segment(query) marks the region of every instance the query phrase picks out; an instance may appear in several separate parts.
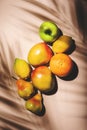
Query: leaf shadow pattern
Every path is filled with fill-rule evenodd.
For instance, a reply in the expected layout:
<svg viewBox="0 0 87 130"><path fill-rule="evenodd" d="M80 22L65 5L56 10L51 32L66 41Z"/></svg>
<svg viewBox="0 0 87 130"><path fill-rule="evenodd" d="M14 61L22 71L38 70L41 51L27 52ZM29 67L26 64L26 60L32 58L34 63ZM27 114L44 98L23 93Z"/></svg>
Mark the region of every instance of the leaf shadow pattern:
<svg viewBox="0 0 87 130"><path fill-rule="evenodd" d="M1 50L2 48L1 55L1 66L2 64L1 69L1 76L0 81L3 83L2 86L4 86L6 90L6 87L8 90L7 86L3 85L4 84L7 84L7 79L10 81L8 82L10 87L10 83L11 75L13 71L13 65L15 57L15 54L13 52L13 48L10 47L8 40L4 34L5 44L7 44L6 47L7 47L7 51L5 50L5 46L3 42L1 40ZM21 54L21 50L18 44L14 41L16 45L20 51ZM6 55L7 52L8 55Z"/></svg>
<svg viewBox="0 0 87 130"><path fill-rule="evenodd" d="M30 4L35 6L36 8L37 6L39 11L40 9L40 12L36 11L32 8L33 9L27 8L23 7L25 6L14 5L14 7L18 8L26 13L31 14L36 17L40 19L40 20L47 21L52 21L52 18L50 17L54 17L55 20L56 18L56 22L58 20L58 16L57 11L54 11L56 10L49 7L48 9L48 6L38 1L33 0L35 1L29 0L22 0L25 2L30 3ZM42 11L44 11L43 15L42 12ZM26 21L25 21L25 22L29 23ZM23 20L25 19L20 19ZM55 15L52 15L53 14Z"/></svg>
<svg viewBox="0 0 87 130"><path fill-rule="evenodd" d="M77 21L80 29L80 33L81 31L83 36L83 41L86 41L87 39L87 6L86 8L87 4L87 1L85 0L81 1L83 0L75 0L75 7L76 11ZM79 4L78 5L78 3L79 3Z"/></svg>
<svg viewBox="0 0 87 130"><path fill-rule="evenodd" d="M16 117L14 119L14 116L12 113L9 117L9 113L8 115L4 114L2 123L3 125L2 129L5 130L9 130L16 129L14 130L22 129L20 130L24 129L24 130L41 129L41 128L44 129L41 127L45 127L48 130L52 130L51 127L54 128L52 127L53 123L49 123L51 122L49 120L51 119L49 117L50 113L50 109L48 114L47 112L48 120L47 119L46 115L44 119L45 120L41 119L39 120L43 122L42 123L41 125L39 121L38 122L36 117L32 116L32 120L30 114L27 114L28 118L26 118L26 114L25 110L23 115L23 112L19 112ZM42 8L48 12L53 13L51 14L56 16L55 17L54 21L55 21L62 26L66 28L67 26L71 27L72 28L70 25L70 21L67 17L67 12L64 12L64 15L63 14L63 12L59 19L58 18L58 12L60 11L56 12L52 10L53 11L46 10L46 9L45 5L44 8L42 7L43 5L38 3L39 4L35 3L38 1L34 0L33 1L31 0L24 0L22 1L26 1L28 2L27 4L31 2L34 4L35 4L41 8ZM40 15L38 15L35 13L29 12L33 14L31 15L37 15L35 16L39 18L39 20L53 20L50 16L50 14L47 18L44 13L43 15L42 13L42 17L40 13ZM75 76L65 77L67 78L63 79L67 81L75 79L78 75L79 69L78 71L78 67L76 64L75 69L77 70L77 74L71 74ZM85 55L87 54L86 52L87 52L85 48L85 54L84 51L82 48L76 48L78 49L77 51ZM30 24L30 22L29 22L31 18L30 17L29 21L25 19L24 15L22 15L22 16L24 20L23 22L27 21L27 24ZM67 19L66 23L69 23L65 25L68 25L66 26L64 26L63 20L64 18L64 21L66 17ZM55 1L55 5L57 9L58 8L57 3L58 0L53 0L52 1L54 2ZM79 6L79 10L78 11L78 7L76 6L76 11L77 9L78 13L82 11L83 12L80 7ZM21 115L23 117L22 120L18 120L18 116ZM78 27L75 26L75 24L73 24L74 25L73 28L74 27L72 31L76 29L78 30ZM73 35L78 38L78 34L77 33L73 33L73 34L71 33ZM13 110L14 114L18 111L20 111L20 108L22 107L19 107L19 108L16 112L14 111ZM85 16L83 15L81 15L81 18L80 15L79 13L79 18L80 18L84 19L83 18L82 16ZM74 0L77 1L78 1L76 5L79 5L79 0ZM34 24L29 25L32 26L35 28ZM2 77L4 78L2 82L6 82L4 81L5 77ZM5 84L2 88L4 89L4 87L6 88ZM63 19L61 21L62 16L64 16ZM84 24L80 24L81 26L84 26ZM11 60L15 57L13 55L13 58L11 57ZM83 29L85 30L84 32L85 34L86 28ZM80 20L78 19L78 22L81 23L82 22L79 22ZM3 93L3 97L5 94L7 93ZM9 101L9 106L11 107L10 103ZM2 80L1 77L0 75L0 80ZM70 32L69 28L68 27L69 32L70 34ZM5 55L2 56L4 57L3 60L5 57ZM7 71L8 73L6 74L9 74L9 71ZM25 118L26 120L24 121L23 119ZM85 0L83 1L82 2L86 2ZM73 8L70 9L73 11ZM73 16L74 20L76 19ZM20 2L17 3L21 3L21 1L21 0L20 1ZM64 1L62 2L66 5L64 2ZM72 25L72 22L71 20L71 25ZM61 7L60 3L59 6ZM14 11L17 13L19 12ZM9 54L12 56L11 53ZM34 29L35 31L37 30L35 29ZM20 20L22 21L21 18ZM79 38L78 40L80 41ZM5 45L7 44L6 42ZM35 119L35 124L34 122ZM37 120L37 125L36 123ZM32 128L31 126L32 123ZM59 124L58 127L59 129ZM64 7L63 9L65 9ZM8 22L7 20L6 22ZM84 27L80 27L82 28ZM5 74L3 75L5 76ZM29 120L30 118L30 122ZM52 122L52 118L51 121ZM67 9L68 11L68 8ZM86 17L85 18L86 20ZM79 44L78 45L79 47ZM6 65L5 66L6 68ZM73 77L75 78L72 78ZM8 94L8 91L7 92ZM12 99L13 101L13 98ZM15 101L16 103L16 100ZM60 120L60 117L59 118Z"/></svg>
<svg viewBox="0 0 87 130"><path fill-rule="evenodd" d="M2 127L2 130L10 130L15 129L20 130L21 129L28 130L32 130L22 124L21 122L21 124L18 122L16 122L17 118L16 116L13 122L13 120L10 116L10 119L6 119L2 117L1 118L2 122L6 122L4 123L9 125L6 126L6 125ZM26 120L24 122L28 122ZM9 117L8 114L7 116ZM23 119L21 120L23 121ZM18 120L19 120L19 119L18 118Z"/></svg>

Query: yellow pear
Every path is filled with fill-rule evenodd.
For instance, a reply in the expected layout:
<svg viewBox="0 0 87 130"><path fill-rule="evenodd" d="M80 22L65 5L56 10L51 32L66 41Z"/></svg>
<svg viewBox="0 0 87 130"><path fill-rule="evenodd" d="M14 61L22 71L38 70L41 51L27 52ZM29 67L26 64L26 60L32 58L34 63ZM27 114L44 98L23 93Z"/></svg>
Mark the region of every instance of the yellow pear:
<svg viewBox="0 0 87 130"><path fill-rule="evenodd" d="M22 59L16 58L14 62L14 66L13 66L15 74L19 77L24 79L25 78L29 77L31 72L31 68L29 64L24 60Z"/></svg>

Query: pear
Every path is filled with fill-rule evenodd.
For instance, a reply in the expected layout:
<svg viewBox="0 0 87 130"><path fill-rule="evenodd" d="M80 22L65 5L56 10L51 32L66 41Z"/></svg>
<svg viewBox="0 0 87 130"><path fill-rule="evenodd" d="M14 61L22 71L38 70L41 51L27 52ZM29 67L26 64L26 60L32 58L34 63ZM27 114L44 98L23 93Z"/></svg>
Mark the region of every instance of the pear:
<svg viewBox="0 0 87 130"><path fill-rule="evenodd" d="M25 99L27 99L32 96L35 92L35 90L32 84L32 82L29 82L22 79L18 79L16 82L18 88L18 92L19 96Z"/></svg>
<svg viewBox="0 0 87 130"><path fill-rule="evenodd" d="M17 76L24 79L30 76L31 71L31 67L26 61L22 59L16 58L14 62L14 66L12 67L14 67L14 71Z"/></svg>
<svg viewBox="0 0 87 130"><path fill-rule="evenodd" d="M42 95L39 93L37 94L28 100L26 101L25 105L26 109L36 114L42 113L41 112L43 107L42 100Z"/></svg>

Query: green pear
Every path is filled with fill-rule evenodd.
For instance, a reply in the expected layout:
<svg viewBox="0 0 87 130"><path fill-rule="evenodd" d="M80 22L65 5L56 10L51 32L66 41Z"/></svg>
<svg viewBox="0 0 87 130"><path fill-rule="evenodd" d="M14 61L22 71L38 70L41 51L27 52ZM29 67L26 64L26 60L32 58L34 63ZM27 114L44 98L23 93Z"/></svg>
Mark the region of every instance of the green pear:
<svg viewBox="0 0 87 130"><path fill-rule="evenodd" d="M26 61L22 59L16 58L14 62L14 66L12 67L14 67L14 71L17 76L24 79L29 77L31 72L31 67Z"/></svg>
<svg viewBox="0 0 87 130"><path fill-rule="evenodd" d="M41 112L43 107L42 102L42 95L39 93L37 94L28 100L26 101L25 105L26 109L36 114L42 113Z"/></svg>

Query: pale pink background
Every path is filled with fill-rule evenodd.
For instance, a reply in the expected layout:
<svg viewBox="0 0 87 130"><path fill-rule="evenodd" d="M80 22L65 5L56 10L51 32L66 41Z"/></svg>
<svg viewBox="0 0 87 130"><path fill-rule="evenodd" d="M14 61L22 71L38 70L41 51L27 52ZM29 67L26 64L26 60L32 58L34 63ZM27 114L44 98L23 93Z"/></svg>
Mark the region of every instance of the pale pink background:
<svg viewBox="0 0 87 130"><path fill-rule="evenodd" d="M0 115L1 119L0 126L0 130L87 130L87 1L85 0L0 0L0 59L1 57L0 64L0 93L1 97L0 108ZM33 114L25 109L24 105L24 101L18 96L16 87L15 82L11 76L15 76L13 71L13 67L14 59L17 57L27 60L27 55L30 48L35 44L42 41L38 34L38 29L40 25L43 21L48 21L46 20L50 20L55 22L63 32L65 34L71 36L75 40L76 48L74 52L70 55L74 61L77 65L79 70L78 75L74 80L68 81L62 80L57 77L58 86L58 90L55 94L50 96L44 94L44 104L46 108L46 112L44 116L40 117Z"/></svg>

